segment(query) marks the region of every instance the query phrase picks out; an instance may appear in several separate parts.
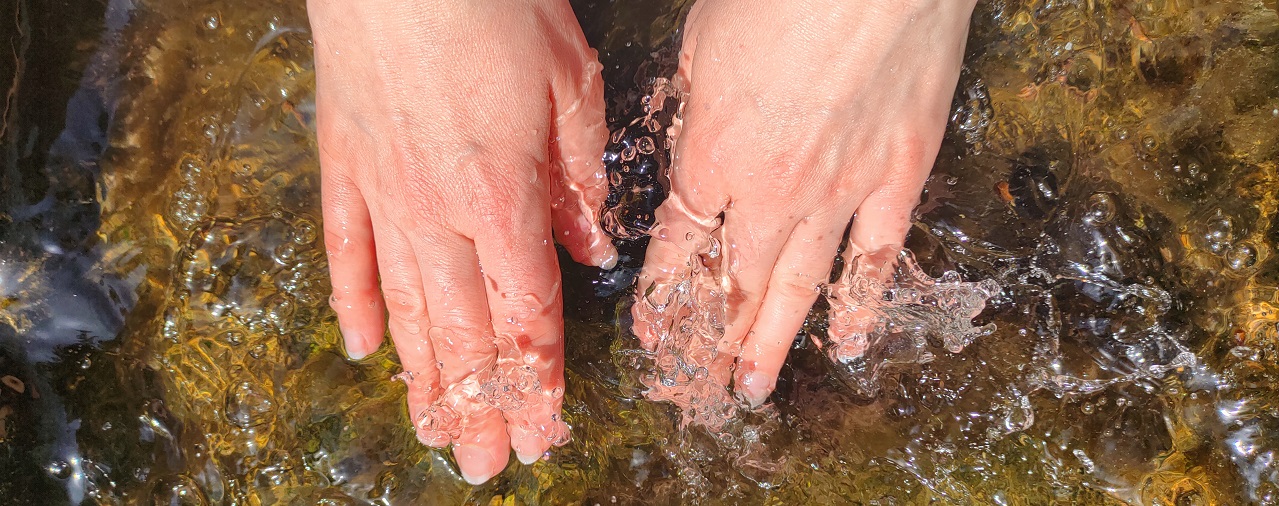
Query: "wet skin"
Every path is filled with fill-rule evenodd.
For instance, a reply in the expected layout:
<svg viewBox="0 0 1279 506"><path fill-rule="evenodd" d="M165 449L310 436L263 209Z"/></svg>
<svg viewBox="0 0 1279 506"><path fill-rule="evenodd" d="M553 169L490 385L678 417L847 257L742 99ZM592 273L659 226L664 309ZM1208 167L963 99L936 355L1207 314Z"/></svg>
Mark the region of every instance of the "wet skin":
<svg viewBox="0 0 1279 506"><path fill-rule="evenodd" d="M358 360L379 348L387 328L407 374L409 411L425 445L452 447L465 480L481 484L505 468L512 448L522 462L533 462L565 435L558 417L563 389L563 327L558 268L552 241L559 242L580 262L609 267L617 257L596 219L608 187L600 159L606 139L600 67L565 0L370 0L359 2L311 0L308 5L316 46L318 123L326 242L333 285L333 304L349 355ZM679 78L689 91L671 175L672 197L661 207L640 285L640 292L665 290L716 239L726 252L715 277L731 304L723 349L740 350L734 389L748 401L758 404L770 393L790 343L829 271L844 230L852 219L852 253L901 245L924 180L936 155L960 65L972 0L818 0L762 3L745 0L700 0L687 20ZM521 384L519 402L493 401L483 383ZM729 387L734 356L722 353L711 374ZM647 343L659 338L640 314L635 332Z"/></svg>
<svg viewBox="0 0 1279 506"><path fill-rule="evenodd" d="M727 303L727 320L715 359L707 365L709 376L755 406L770 394L787 352L830 273L839 244L849 228L848 260L869 252L890 260L902 245L924 183L936 157L960 69L973 0L899 1L800 1L760 4L744 0L701 0L688 14L678 77L688 91L671 172L671 197L659 208L638 291L653 300L663 300L698 262L706 266ZM662 336L662 329L651 327L653 304L635 304L635 332L649 348ZM718 255L710 262L706 255L714 241ZM852 331L832 325L832 334Z"/></svg>

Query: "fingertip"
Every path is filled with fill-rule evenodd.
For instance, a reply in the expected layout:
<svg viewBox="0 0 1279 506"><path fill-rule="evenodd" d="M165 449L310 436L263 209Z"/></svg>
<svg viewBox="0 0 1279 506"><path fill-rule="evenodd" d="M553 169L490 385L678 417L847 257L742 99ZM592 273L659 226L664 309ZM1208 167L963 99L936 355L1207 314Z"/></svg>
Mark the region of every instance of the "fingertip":
<svg viewBox="0 0 1279 506"><path fill-rule="evenodd" d="M348 341L346 348L346 352L348 356L351 360L358 361L365 359L369 353L362 350L357 347L353 347Z"/></svg>
<svg viewBox="0 0 1279 506"><path fill-rule="evenodd" d="M447 433L440 431L419 429L415 432L420 443L426 446L434 448L443 448L449 445L451 441Z"/></svg>
<svg viewBox="0 0 1279 506"><path fill-rule="evenodd" d="M481 485L500 473L505 467L509 459L509 452L504 452L501 456L496 455L488 449L476 444L465 444L453 447L453 454L463 478L466 482L472 485Z"/></svg>
<svg viewBox="0 0 1279 506"><path fill-rule="evenodd" d="M350 359L358 361L363 359L377 350L380 344L380 340L377 342L366 337L365 333L352 328L340 327L340 332L343 338L345 350Z"/></svg>
<svg viewBox="0 0 1279 506"><path fill-rule="evenodd" d="M618 255L610 237L602 229L597 220L593 220L583 213L577 213L564 210L553 210L552 219L554 225L556 241L565 247L574 261L586 265L596 266L606 270L611 269L616 266Z"/></svg>
<svg viewBox="0 0 1279 506"><path fill-rule="evenodd" d="M512 445L518 460L525 465L531 465L544 457L551 446L551 442L546 438L534 433L515 424L508 425L511 437Z"/></svg>
<svg viewBox="0 0 1279 506"><path fill-rule="evenodd" d="M744 372L739 372L735 381L735 391L741 399L748 403L752 408L756 408L765 403L775 388L776 382L776 375L757 370L749 370Z"/></svg>
<svg viewBox="0 0 1279 506"><path fill-rule="evenodd" d="M535 463L540 460L544 456L544 452L535 452L526 454L523 452L516 451L517 459L524 465L531 465Z"/></svg>
<svg viewBox="0 0 1279 506"><path fill-rule="evenodd" d="M610 270L616 267L618 260L618 254L616 249L612 244L608 244L604 247L602 252L596 254L593 260L598 267L604 270Z"/></svg>
<svg viewBox="0 0 1279 506"><path fill-rule="evenodd" d="M523 465L531 465L539 461L544 457L549 446L542 448L526 448L517 446L516 451L517 458Z"/></svg>
<svg viewBox="0 0 1279 506"><path fill-rule="evenodd" d="M642 347L649 352L654 352L658 341L652 326L648 320L655 318L655 309L651 307L645 299L644 295L640 293L631 308L631 313L632 323L631 328L632 332L638 339Z"/></svg>

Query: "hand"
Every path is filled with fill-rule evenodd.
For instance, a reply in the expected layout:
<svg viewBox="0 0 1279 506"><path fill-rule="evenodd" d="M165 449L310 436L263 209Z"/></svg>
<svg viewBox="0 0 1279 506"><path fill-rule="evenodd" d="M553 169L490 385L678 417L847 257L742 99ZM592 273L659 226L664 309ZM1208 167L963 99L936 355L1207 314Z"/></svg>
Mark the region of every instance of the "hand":
<svg viewBox="0 0 1279 506"><path fill-rule="evenodd" d="M706 385L693 385L691 398L673 386L705 381L728 387L753 405L761 404L773 389L787 352L830 274L836 250L849 230L847 257L900 248L911 223L911 214L939 148L960 68L973 0L807 0L803 1L699 0L688 16L677 81L687 92L670 175L671 195L658 210L634 311L636 333L647 348L657 351L659 381L650 383L657 397L704 405L691 408L706 412Z"/></svg>
<svg viewBox="0 0 1279 506"><path fill-rule="evenodd" d="M332 301L349 356L357 360L376 350L383 340L385 315L408 383L409 412L423 443L439 447L451 444L464 479L476 485L504 469L512 447L526 464L540 458L550 445L568 441L567 426L559 419L563 389L563 330L560 273L552 240L559 240L578 261L608 266L617 255L595 219L608 189L600 160L606 139L600 66L565 0L310 0L309 11L316 41L318 132L322 177L325 239L333 285Z"/></svg>

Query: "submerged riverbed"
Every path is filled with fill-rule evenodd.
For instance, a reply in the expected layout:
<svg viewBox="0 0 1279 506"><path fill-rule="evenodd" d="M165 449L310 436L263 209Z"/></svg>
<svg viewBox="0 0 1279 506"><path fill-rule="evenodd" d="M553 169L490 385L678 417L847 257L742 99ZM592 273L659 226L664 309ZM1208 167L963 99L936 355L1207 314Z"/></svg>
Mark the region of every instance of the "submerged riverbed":
<svg viewBox="0 0 1279 506"><path fill-rule="evenodd" d="M602 53L611 116L609 229L622 239L620 267L608 273L563 261L568 353L565 411L574 439L534 466L512 465L483 487L466 486L447 453L421 447L408 426L397 362L387 348L358 363L345 360L330 309L320 221L313 116L314 76L304 1L18 0L0 8L0 153L0 494L9 504L642 504L1279 504L1279 19L1274 1L982 1L977 10L947 136L908 242L924 273L996 282L1001 288L974 323L995 329L954 354L938 339L887 339L861 361L835 366L809 336L825 333L821 306L796 343L771 403L758 412L741 411L722 433L679 427L679 414L668 404L645 401L642 375L653 366L628 330L632 283L666 163L658 126L643 123L655 79L672 74L684 1L574 1L588 38Z"/></svg>

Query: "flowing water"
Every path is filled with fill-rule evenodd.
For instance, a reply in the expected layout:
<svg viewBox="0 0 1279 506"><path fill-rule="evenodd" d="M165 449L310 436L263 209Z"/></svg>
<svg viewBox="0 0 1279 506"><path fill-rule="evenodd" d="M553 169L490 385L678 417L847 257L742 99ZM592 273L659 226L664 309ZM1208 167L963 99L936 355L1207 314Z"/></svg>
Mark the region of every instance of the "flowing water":
<svg viewBox="0 0 1279 506"><path fill-rule="evenodd" d="M656 79L671 75L684 1L584 0L574 4L604 62L613 139L606 156L614 189L606 218L624 253L618 268L606 273L564 262L568 361L565 415L573 440L533 467L516 463L483 487L465 486L447 453L422 448L409 428L395 356L384 350L359 363L344 360L331 310L320 235L311 48L303 1L15 0L0 7L0 333L0 497L8 504L636 504L1279 504L1279 37L1274 1L989 0L979 5L944 147L926 191L900 268L885 280L865 279L829 293L830 304L888 300L857 343L828 343L825 299L800 335L770 403L760 410L734 409L715 432L682 421L672 405L644 398L658 365L628 331L635 276L666 166L663 132L674 109ZM921 325L958 290L993 294L971 326Z"/></svg>

